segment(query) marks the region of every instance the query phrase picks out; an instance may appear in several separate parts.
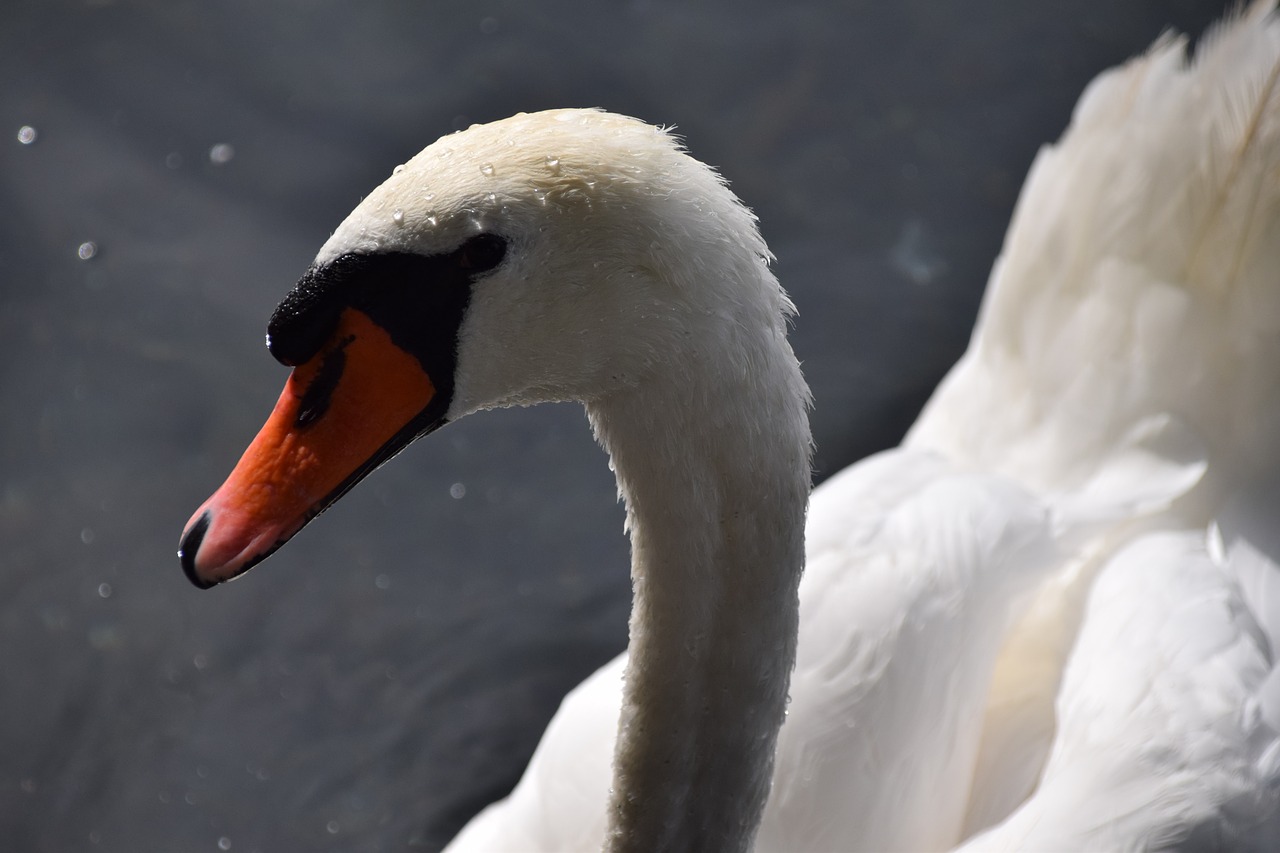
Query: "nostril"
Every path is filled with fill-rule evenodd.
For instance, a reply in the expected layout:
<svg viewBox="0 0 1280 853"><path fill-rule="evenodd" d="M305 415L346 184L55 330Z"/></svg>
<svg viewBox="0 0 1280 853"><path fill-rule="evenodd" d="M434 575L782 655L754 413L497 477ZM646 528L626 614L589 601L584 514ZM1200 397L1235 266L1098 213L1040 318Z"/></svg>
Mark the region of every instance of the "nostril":
<svg viewBox="0 0 1280 853"><path fill-rule="evenodd" d="M184 572L189 580L198 588L206 589L216 585L217 581L209 581L200 577L196 570L196 558L201 544L211 524L211 514L207 510L183 533L178 553L179 559Z"/></svg>

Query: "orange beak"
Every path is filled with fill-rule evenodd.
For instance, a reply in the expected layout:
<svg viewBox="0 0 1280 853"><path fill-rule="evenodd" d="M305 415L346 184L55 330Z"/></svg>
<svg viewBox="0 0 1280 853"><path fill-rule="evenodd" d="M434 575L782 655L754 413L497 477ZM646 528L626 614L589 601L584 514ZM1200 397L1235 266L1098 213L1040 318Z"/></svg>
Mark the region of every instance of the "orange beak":
<svg viewBox="0 0 1280 853"><path fill-rule="evenodd" d="M341 311L335 331L313 357L294 368L271 415L225 482L194 514L183 533L179 554L184 571L195 585L205 588L238 576L267 557L356 483L418 436L443 422L442 413L433 422L426 410L437 395L436 386L417 358L397 346L386 331L362 312L348 306Z"/></svg>

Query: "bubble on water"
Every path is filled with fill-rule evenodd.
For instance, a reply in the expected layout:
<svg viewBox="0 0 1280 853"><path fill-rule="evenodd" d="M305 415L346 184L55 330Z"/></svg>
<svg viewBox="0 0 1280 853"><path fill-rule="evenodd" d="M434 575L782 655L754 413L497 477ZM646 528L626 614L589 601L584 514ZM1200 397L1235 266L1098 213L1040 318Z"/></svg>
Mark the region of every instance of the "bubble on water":
<svg viewBox="0 0 1280 853"><path fill-rule="evenodd" d="M230 837L223 836L218 839L217 844L219 850L226 851L232 849L232 843Z"/></svg>
<svg viewBox="0 0 1280 853"><path fill-rule="evenodd" d="M113 593L113 589L109 583L104 582L99 584L97 591L98 594L101 598L106 599L110 598Z"/></svg>
<svg viewBox="0 0 1280 853"><path fill-rule="evenodd" d="M204 670L208 665L208 657L203 654L195 654L192 659L194 667L198 670Z"/></svg>
<svg viewBox="0 0 1280 853"><path fill-rule="evenodd" d="M466 494L466 488L464 483L457 482L450 485L449 492L451 497L456 500L463 498Z"/></svg>
<svg viewBox="0 0 1280 853"><path fill-rule="evenodd" d="M391 584L391 578L386 574L380 574L376 576L374 583L376 588L380 590L388 590Z"/></svg>
<svg viewBox="0 0 1280 853"><path fill-rule="evenodd" d="M209 159L212 164L217 165L224 165L234 158L235 154L235 149L230 143L219 143L212 146L209 151Z"/></svg>
<svg viewBox="0 0 1280 853"><path fill-rule="evenodd" d="M330 820L326 825L326 829L329 834L338 834L340 830L340 824L335 820Z"/></svg>
<svg viewBox="0 0 1280 853"><path fill-rule="evenodd" d="M77 254L78 258L86 261L94 258L98 251L98 245L93 241L86 241L78 245Z"/></svg>
<svg viewBox="0 0 1280 853"><path fill-rule="evenodd" d="M20 143L24 145L29 145L35 142L38 137L38 133L34 127L24 125L17 131L17 138Z"/></svg>
<svg viewBox="0 0 1280 853"><path fill-rule="evenodd" d="M183 158L179 152L171 152L166 157L164 162L166 167L172 170L180 168L183 162Z"/></svg>

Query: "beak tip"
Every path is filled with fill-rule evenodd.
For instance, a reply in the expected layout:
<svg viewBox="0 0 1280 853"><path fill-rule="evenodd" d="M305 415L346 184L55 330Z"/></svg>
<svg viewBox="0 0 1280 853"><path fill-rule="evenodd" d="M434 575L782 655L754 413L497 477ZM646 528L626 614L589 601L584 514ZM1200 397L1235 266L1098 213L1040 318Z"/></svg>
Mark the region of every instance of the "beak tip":
<svg viewBox="0 0 1280 853"><path fill-rule="evenodd" d="M201 589L207 589L217 584L219 580L211 580L201 576L197 567L197 558L200 546L210 526L211 520L210 512L205 510L187 529L182 536L178 553L180 563L185 574L192 584Z"/></svg>

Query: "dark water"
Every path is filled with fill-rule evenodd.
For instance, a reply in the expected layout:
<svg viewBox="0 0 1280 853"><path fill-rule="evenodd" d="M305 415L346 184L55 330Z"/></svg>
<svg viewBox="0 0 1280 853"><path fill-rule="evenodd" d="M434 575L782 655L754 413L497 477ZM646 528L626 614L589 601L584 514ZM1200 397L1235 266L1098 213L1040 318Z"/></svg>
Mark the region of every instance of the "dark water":
<svg viewBox="0 0 1280 853"><path fill-rule="evenodd" d="M334 226L395 165L444 132L525 109L593 104L681 128L696 155L719 166L761 217L782 277L802 311L794 337L819 403L814 418L823 472L895 442L963 345L1019 185L1037 146L1062 131L1077 93L1094 73L1145 47L1167 23L1197 33L1221 8L1216 2L1045 3L439 2L5 2L0 8L0 806L0 849L19 851L367 851L438 848L475 809L510 788L564 690L624 646L628 591L626 546L610 474L574 407L488 414L452 427L404 453L243 582L201 593L183 579L173 552L186 517L221 481L269 410L286 376L261 345L266 317Z"/></svg>

